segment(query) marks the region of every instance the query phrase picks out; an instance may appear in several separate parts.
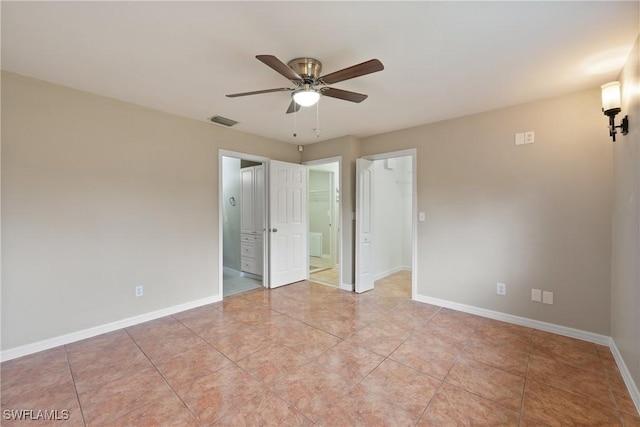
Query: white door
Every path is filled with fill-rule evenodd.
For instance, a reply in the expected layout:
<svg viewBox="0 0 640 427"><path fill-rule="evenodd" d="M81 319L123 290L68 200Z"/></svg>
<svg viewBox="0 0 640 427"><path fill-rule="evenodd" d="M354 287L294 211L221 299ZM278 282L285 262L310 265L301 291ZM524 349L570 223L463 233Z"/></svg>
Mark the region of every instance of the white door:
<svg viewBox="0 0 640 427"><path fill-rule="evenodd" d="M374 288L374 283L372 271L372 259L373 255L372 246L372 203L373 191L372 187L373 181L373 161L362 159L357 159L356 164L356 187L357 191L356 202L356 275L355 292L360 293L370 290Z"/></svg>
<svg viewBox="0 0 640 427"><path fill-rule="evenodd" d="M269 230L270 287L274 288L306 279L308 270L307 221L307 200L306 193L307 169L305 165L287 163L273 160L269 162Z"/></svg>

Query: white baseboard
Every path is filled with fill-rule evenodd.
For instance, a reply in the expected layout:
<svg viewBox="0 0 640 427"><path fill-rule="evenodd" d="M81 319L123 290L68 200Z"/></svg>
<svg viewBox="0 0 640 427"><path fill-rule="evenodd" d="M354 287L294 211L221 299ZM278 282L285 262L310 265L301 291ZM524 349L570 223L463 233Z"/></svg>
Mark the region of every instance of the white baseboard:
<svg viewBox="0 0 640 427"><path fill-rule="evenodd" d="M403 271L405 271L405 266L397 266L386 271L378 273L372 276L374 281L380 280L398 272Z"/></svg>
<svg viewBox="0 0 640 427"><path fill-rule="evenodd" d="M640 392L631 375L613 339L611 337L564 326L554 324L495 311L430 297L420 295L416 295L415 300L417 301L489 318L569 337L591 342L609 347L611 351L632 399L639 413L640 413Z"/></svg>
<svg viewBox="0 0 640 427"><path fill-rule="evenodd" d="M259 280L262 281L263 277L263 276L247 272L241 272L241 276L246 277L248 277L255 280Z"/></svg>
<svg viewBox="0 0 640 427"><path fill-rule="evenodd" d="M556 334L591 342L602 345L609 346L610 341L610 337L603 335L572 328L504 313L477 307L421 295L416 295L415 301L422 302L489 318L523 326Z"/></svg>
<svg viewBox="0 0 640 427"><path fill-rule="evenodd" d="M239 276L242 272L240 270L236 270L229 267L223 267L223 272L225 273Z"/></svg>
<svg viewBox="0 0 640 427"><path fill-rule="evenodd" d="M162 309L98 326L74 332L60 336L25 345L1 351L0 354L0 361L6 361L71 343L145 322L167 316L222 300L221 296L214 296L193 301Z"/></svg>
<svg viewBox="0 0 640 427"><path fill-rule="evenodd" d="M354 288L354 285L352 284L347 284L343 283L339 285L339 289L351 292L353 292Z"/></svg>
<svg viewBox="0 0 640 427"><path fill-rule="evenodd" d="M622 377L638 412L640 415L640 392L631 375L614 340L611 337L609 346L613 354L615 360L617 364Z"/></svg>

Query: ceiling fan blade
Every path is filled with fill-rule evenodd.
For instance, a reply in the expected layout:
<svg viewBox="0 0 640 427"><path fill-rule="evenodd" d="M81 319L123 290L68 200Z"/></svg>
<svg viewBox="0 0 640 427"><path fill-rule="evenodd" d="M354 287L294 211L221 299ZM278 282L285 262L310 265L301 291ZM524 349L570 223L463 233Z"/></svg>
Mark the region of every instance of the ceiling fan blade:
<svg viewBox="0 0 640 427"><path fill-rule="evenodd" d="M235 97L239 97L243 96L260 94L276 92L285 91L290 91L295 89L287 88L277 88L275 89L271 89L255 91L247 92L240 93L228 94L225 96L231 98Z"/></svg>
<svg viewBox="0 0 640 427"><path fill-rule="evenodd" d="M369 96L367 95L358 93L339 89L329 87L321 88L321 93L326 96L336 98L353 102L359 103L365 100Z"/></svg>
<svg viewBox="0 0 640 427"><path fill-rule="evenodd" d="M372 59L370 60L335 72L334 72L319 78L320 81L326 84L331 84L357 77L383 70L384 68L383 64L377 59Z"/></svg>
<svg viewBox="0 0 640 427"><path fill-rule="evenodd" d="M293 81L299 81L304 80L295 71L276 57L272 55L257 55L256 58L282 75L286 78Z"/></svg>
<svg viewBox="0 0 640 427"><path fill-rule="evenodd" d="M286 112L286 114L288 114L299 111L301 107L299 104L297 104L292 98L292 100Z"/></svg>

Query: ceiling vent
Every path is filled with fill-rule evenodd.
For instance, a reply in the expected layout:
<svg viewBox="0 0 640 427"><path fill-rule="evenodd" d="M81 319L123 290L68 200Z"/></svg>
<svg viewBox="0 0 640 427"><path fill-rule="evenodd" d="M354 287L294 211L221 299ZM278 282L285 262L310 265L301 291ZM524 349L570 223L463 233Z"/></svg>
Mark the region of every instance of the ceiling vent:
<svg viewBox="0 0 640 427"><path fill-rule="evenodd" d="M214 123L223 125L229 127L231 127L237 124L239 122L220 116L214 116L209 119L209 120Z"/></svg>

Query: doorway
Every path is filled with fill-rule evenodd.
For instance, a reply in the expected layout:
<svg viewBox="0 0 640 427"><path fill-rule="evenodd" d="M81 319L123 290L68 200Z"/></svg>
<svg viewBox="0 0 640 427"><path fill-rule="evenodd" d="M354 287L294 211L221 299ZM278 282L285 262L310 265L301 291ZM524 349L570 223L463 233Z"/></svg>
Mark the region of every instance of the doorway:
<svg viewBox="0 0 640 427"><path fill-rule="evenodd" d="M230 295L262 287L273 288L304 280L308 277L307 233L308 229L307 204L307 168L303 165L273 160L253 155L220 149L218 153L219 189L219 268L218 294L223 298Z"/></svg>
<svg viewBox="0 0 640 427"><path fill-rule="evenodd" d="M309 280L332 286L339 287L341 283L341 276L340 259L341 255L340 192L341 180L340 175L341 157L305 163L308 169L308 188L307 192L309 216L309 229L308 233L309 251Z"/></svg>
<svg viewBox="0 0 640 427"><path fill-rule="evenodd" d="M417 260L416 249L417 245L416 228L416 208L415 149L364 157L357 160L356 183L356 292L360 293L374 289L375 282L398 274L411 275L411 298L415 297Z"/></svg>
<svg viewBox="0 0 640 427"><path fill-rule="evenodd" d="M222 296L226 297L266 286L264 254L265 204L265 162L252 156L236 155L223 155L220 160L221 164L222 268Z"/></svg>

